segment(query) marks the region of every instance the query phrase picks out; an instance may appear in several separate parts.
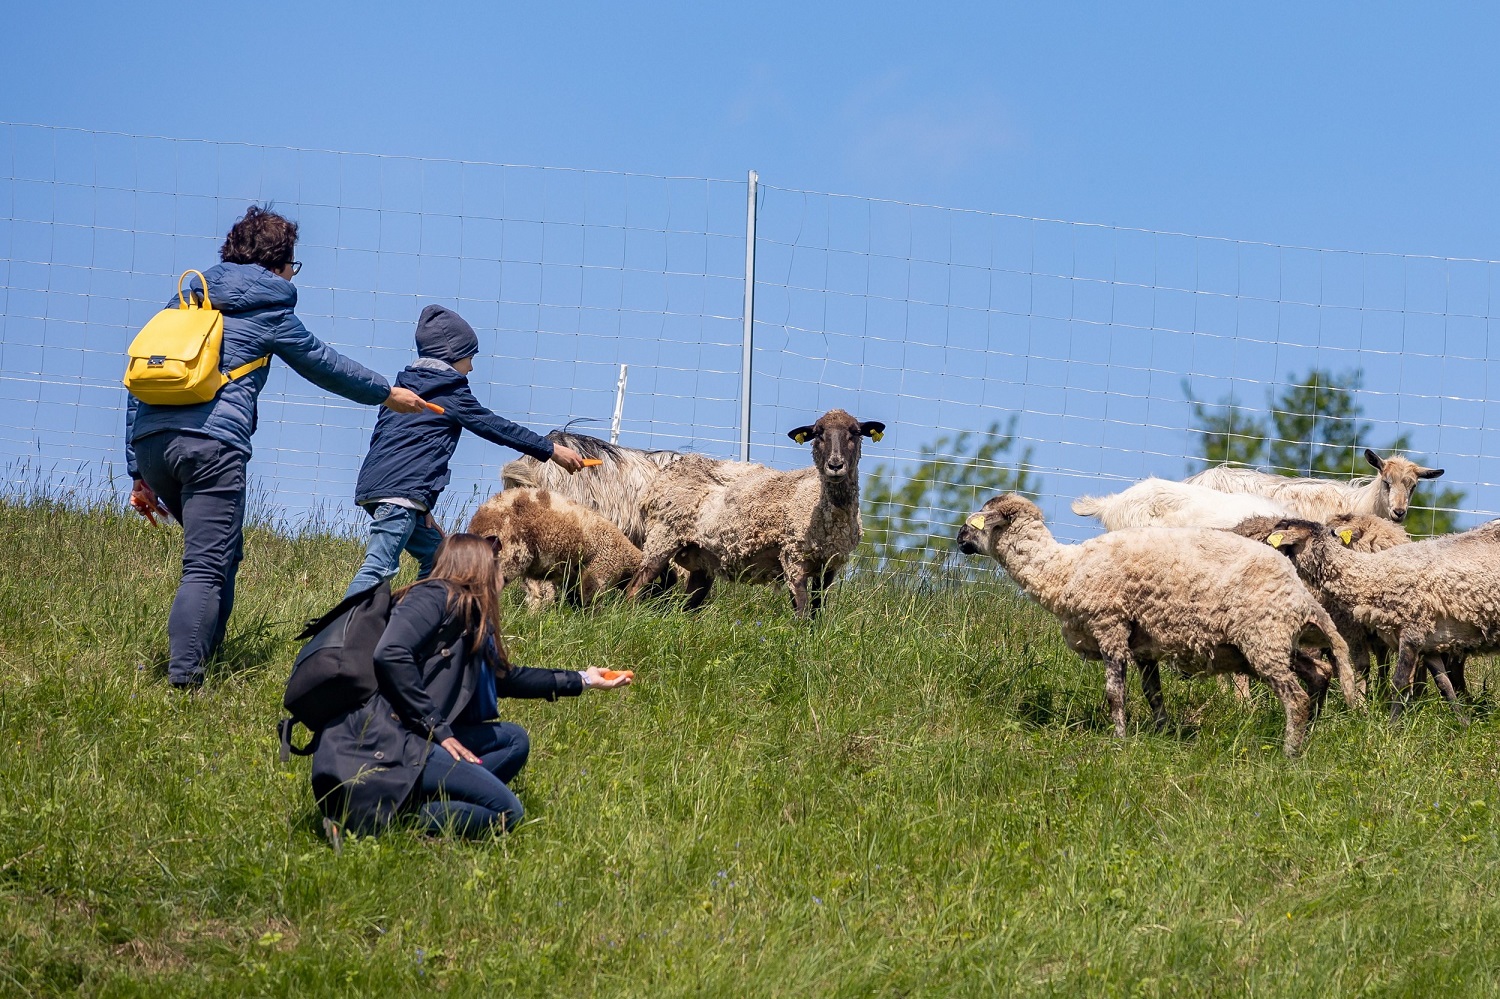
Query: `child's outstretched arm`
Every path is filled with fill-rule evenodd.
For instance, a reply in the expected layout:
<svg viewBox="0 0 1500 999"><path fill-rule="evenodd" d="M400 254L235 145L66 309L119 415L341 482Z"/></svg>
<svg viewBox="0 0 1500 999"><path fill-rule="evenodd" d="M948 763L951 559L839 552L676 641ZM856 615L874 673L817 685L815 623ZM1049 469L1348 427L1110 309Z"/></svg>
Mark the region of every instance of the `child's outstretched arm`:
<svg viewBox="0 0 1500 999"><path fill-rule="evenodd" d="M441 398L448 414L466 429L491 442L512 448L541 461L555 461L571 473L582 467L582 458L572 449L559 445L488 409L479 402L467 385L463 385Z"/></svg>

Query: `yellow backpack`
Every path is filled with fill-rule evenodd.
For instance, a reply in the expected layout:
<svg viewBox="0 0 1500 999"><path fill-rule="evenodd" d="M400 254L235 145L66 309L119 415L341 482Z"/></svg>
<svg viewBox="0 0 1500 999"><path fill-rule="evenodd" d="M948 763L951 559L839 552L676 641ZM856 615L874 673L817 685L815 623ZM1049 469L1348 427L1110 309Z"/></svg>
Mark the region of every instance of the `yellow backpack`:
<svg viewBox="0 0 1500 999"><path fill-rule="evenodd" d="M213 307L208 294L206 280L200 271L190 270L180 275L178 289L179 307L164 309L145 325L131 343L124 385L140 401L154 405L189 405L212 400L223 386L267 364L270 357L261 357L226 373L220 370L223 323L222 313ZM198 275L203 291L202 307L183 296L183 282L190 273Z"/></svg>

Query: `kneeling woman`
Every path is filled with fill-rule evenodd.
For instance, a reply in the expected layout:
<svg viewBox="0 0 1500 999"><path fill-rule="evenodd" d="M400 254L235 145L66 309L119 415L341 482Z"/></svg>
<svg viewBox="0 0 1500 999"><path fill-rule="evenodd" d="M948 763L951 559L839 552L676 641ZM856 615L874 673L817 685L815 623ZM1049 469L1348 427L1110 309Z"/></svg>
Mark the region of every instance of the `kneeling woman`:
<svg viewBox="0 0 1500 999"><path fill-rule="evenodd" d="M608 689L629 683L628 673L608 680L595 667L582 671L523 668L509 665L498 632L501 580L494 546L489 539L471 534L450 535L438 550L430 577L396 592L390 620L374 654L379 691L362 706L333 721L321 733L313 759L312 786L324 814L358 832L379 831L399 813L413 812L423 830L473 836L514 828L523 815L522 805L507 785L525 765L529 750L529 738L519 725L494 721L500 697L547 698L577 695L590 688Z"/></svg>

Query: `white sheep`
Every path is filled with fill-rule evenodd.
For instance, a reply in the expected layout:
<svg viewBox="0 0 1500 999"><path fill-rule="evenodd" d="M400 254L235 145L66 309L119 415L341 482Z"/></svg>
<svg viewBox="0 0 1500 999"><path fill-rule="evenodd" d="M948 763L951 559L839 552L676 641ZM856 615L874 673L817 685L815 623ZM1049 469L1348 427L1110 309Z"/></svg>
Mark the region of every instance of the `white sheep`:
<svg viewBox="0 0 1500 999"><path fill-rule="evenodd" d="M1157 660L1170 658L1187 673L1247 672L1261 677L1281 699L1286 715L1284 751L1294 756L1303 742L1314 702L1320 702L1330 678L1327 664L1304 651L1304 646L1330 648L1342 676L1349 674L1348 650L1328 615L1288 564L1266 546L1225 531L1196 528L1137 528L1108 533L1077 545L1059 545L1045 526L1039 508L1016 493L990 499L960 530L957 543L966 554L982 552L998 560L1017 584L1059 618L1067 645L1082 656L1106 662L1106 695L1116 735L1125 736L1125 688L1128 665L1138 663L1157 725L1166 724Z"/></svg>
<svg viewBox="0 0 1500 999"><path fill-rule="evenodd" d="M1098 519L1110 531L1139 527L1182 527L1231 528L1249 518L1263 516L1280 518L1291 513L1277 501L1258 496L1225 493L1203 486L1151 477L1115 494L1100 497L1084 496L1075 500L1071 507L1074 513Z"/></svg>
<svg viewBox="0 0 1500 999"><path fill-rule="evenodd" d="M649 495L642 565L627 593L633 598L673 562L688 570L688 609L696 608L706 599L716 576L758 583L785 583L798 617L812 617L819 611L824 593L861 540L858 467L864 437L879 440L885 431L882 422L860 421L838 408L823 415L813 424L788 432L797 443L812 442L813 467L792 471L776 471L761 465L686 456L662 469Z"/></svg>
<svg viewBox="0 0 1500 999"><path fill-rule="evenodd" d="M1399 523L1406 517L1414 489L1421 480L1433 479L1445 474L1443 469L1426 468L1396 454L1382 460L1373 450L1365 449L1366 461L1379 472L1375 477L1347 481L1316 478L1297 478L1266 473L1243 467L1222 465L1191 476L1183 481L1228 493L1259 495L1278 501L1295 517L1325 523L1342 514L1371 514Z"/></svg>

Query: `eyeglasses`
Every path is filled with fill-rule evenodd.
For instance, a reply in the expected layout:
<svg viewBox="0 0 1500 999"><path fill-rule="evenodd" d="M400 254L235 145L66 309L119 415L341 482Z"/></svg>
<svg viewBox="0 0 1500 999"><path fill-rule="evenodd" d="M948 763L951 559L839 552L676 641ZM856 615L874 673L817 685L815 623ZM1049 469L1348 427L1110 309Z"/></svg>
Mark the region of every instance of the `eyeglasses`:
<svg viewBox="0 0 1500 999"><path fill-rule="evenodd" d="M292 276L296 276L300 271L302 267L302 262L295 260L291 262Z"/></svg>

